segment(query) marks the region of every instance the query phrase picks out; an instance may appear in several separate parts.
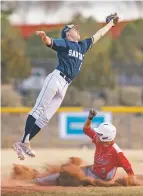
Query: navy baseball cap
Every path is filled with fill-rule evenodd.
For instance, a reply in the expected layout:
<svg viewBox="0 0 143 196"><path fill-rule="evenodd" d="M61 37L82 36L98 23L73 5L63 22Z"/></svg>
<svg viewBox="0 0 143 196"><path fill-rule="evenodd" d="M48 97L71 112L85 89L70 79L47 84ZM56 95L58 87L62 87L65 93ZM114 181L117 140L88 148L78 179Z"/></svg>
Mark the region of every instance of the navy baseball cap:
<svg viewBox="0 0 143 196"><path fill-rule="evenodd" d="M66 38L66 33L71 29L74 27L77 27L79 25L69 24L71 25L67 25L62 29L61 34L61 36L63 39Z"/></svg>

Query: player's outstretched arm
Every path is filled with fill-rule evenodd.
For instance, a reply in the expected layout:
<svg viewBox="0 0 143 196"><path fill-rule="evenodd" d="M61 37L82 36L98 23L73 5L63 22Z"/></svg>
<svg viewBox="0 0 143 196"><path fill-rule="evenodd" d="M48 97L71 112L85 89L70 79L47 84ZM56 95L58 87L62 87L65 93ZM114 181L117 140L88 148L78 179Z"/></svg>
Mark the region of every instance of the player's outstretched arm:
<svg viewBox="0 0 143 196"><path fill-rule="evenodd" d="M93 44L97 42L102 37L113 27L118 23L119 18L117 14L115 13L116 14L112 14L106 17L106 22L107 24L102 28L96 32L97 33L93 35L94 40L93 43Z"/></svg>
<svg viewBox="0 0 143 196"><path fill-rule="evenodd" d="M129 185L139 185L136 179L136 177L133 170L130 162L129 161L121 151L119 154L118 152L118 158L120 163L122 167L126 172L128 176L127 179L128 186Z"/></svg>
<svg viewBox="0 0 143 196"><path fill-rule="evenodd" d="M43 31L36 31L36 35L40 36L42 40L45 45L50 46L52 45L52 41L50 37L46 36L46 33Z"/></svg>
<svg viewBox="0 0 143 196"><path fill-rule="evenodd" d="M90 128L91 128L91 124L92 120L96 115L97 113L94 111L96 110L90 109L88 117L84 125L83 129Z"/></svg>

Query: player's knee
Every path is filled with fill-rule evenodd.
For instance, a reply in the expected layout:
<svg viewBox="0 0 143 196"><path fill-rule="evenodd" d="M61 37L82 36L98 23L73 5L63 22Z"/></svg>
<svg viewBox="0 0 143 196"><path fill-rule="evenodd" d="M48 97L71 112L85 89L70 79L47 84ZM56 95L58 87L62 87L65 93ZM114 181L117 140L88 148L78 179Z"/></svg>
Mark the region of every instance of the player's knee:
<svg viewBox="0 0 143 196"><path fill-rule="evenodd" d="M47 92L48 95L52 95L51 96L56 94L57 90L57 88L53 87L48 87Z"/></svg>
<svg viewBox="0 0 143 196"><path fill-rule="evenodd" d="M37 120L35 124L42 129L43 128L47 125L48 121L49 121L48 118L44 117L46 118L41 118L37 119Z"/></svg>

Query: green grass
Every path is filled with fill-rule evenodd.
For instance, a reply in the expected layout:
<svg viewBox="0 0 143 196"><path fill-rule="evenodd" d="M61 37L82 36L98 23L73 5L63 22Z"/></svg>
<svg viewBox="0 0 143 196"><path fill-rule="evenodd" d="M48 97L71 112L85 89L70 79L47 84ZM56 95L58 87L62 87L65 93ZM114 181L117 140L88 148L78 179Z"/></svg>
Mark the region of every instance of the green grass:
<svg viewBox="0 0 143 196"><path fill-rule="evenodd" d="M7 193L2 193L2 196L143 196L143 187L119 187L101 188L91 188L93 187L87 188L63 188L59 189L57 186L57 190L50 190L42 192L43 191L38 192L24 193L13 193L5 194Z"/></svg>

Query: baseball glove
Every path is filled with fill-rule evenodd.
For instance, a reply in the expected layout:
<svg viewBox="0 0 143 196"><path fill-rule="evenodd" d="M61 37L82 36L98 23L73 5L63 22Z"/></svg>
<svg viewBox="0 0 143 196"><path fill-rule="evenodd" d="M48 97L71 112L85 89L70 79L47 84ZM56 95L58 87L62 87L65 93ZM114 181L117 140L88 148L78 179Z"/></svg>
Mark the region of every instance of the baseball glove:
<svg viewBox="0 0 143 196"><path fill-rule="evenodd" d="M91 121L96 115L97 114L95 110L91 109L90 109L88 117Z"/></svg>
<svg viewBox="0 0 143 196"><path fill-rule="evenodd" d="M110 15L106 17L106 23L108 23L112 20L113 20L114 26L118 23L119 19L118 15L116 14L118 13L113 13L115 14L110 14Z"/></svg>

